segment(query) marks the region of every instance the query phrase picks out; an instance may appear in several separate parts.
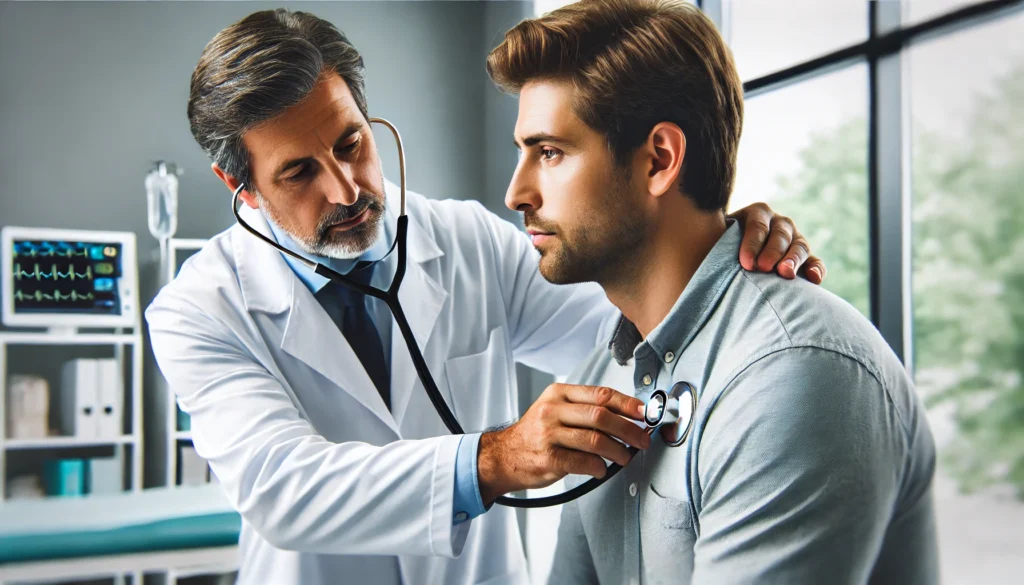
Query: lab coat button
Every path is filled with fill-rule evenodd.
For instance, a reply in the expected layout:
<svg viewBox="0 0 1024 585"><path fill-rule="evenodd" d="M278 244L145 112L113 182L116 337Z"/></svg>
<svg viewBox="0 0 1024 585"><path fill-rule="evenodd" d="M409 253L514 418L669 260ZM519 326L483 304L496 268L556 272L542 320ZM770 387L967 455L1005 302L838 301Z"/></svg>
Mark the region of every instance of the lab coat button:
<svg viewBox="0 0 1024 585"><path fill-rule="evenodd" d="M647 386L651 384L653 380L650 374L645 374L642 379L643 386Z"/></svg>
<svg viewBox="0 0 1024 585"><path fill-rule="evenodd" d="M629 493L631 497L635 497L637 494L638 489L636 483L631 483L629 487Z"/></svg>
<svg viewBox="0 0 1024 585"><path fill-rule="evenodd" d="M664 358L667 363L671 363L674 359L676 355L672 352L670 351L665 354Z"/></svg>

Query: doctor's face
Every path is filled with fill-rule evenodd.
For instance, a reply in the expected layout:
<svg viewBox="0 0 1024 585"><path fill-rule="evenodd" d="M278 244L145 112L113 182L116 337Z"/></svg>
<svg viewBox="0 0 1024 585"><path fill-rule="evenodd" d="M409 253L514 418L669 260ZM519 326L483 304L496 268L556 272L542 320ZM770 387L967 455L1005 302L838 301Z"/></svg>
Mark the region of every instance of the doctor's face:
<svg viewBox="0 0 1024 585"><path fill-rule="evenodd" d="M303 101L243 135L243 143L248 150L255 192L246 202L253 207L258 207L308 253L335 258L355 258L372 246L381 233L380 225L384 212L385 193L381 165L369 123L360 112L347 85L341 77L331 73Z"/></svg>
<svg viewBox="0 0 1024 585"><path fill-rule="evenodd" d="M519 114L514 133L515 141L521 152L519 162L504 201L510 209L522 211L525 226L541 256L539 270L547 280L559 284L593 281L606 285L625 273L644 240L647 222L640 204L642 185L634 182L630 167L617 165L605 137L585 124L572 109L573 89L568 81L529 81L519 94Z"/></svg>

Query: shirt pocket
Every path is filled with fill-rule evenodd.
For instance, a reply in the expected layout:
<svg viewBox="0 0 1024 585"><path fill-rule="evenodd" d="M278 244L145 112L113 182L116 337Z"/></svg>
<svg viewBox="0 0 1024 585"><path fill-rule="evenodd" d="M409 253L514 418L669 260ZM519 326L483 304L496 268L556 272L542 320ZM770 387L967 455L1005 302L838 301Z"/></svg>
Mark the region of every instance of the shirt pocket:
<svg viewBox="0 0 1024 585"><path fill-rule="evenodd" d="M692 577L694 562L693 552L696 540L696 536L692 523L690 502L661 495L654 484L649 484L641 504L641 529L642 571L644 575L644 582L652 585L688 583Z"/></svg>
<svg viewBox="0 0 1024 585"><path fill-rule="evenodd" d="M498 326L489 331L487 347L481 352L447 359L444 368L454 413L466 433L479 432L499 424L510 422L515 416L514 406L517 393L509 364L508 344L504 327Z"/></svg>
<svg viewBox="0 0 1024 585"><path fill-rule="evenodd" d="M652 483L648 486L646 503L648 508L646 518L641 518L652 521L662 528L672 530L692 530L692 516L689 502L660 494L657 487Z"/></svg>

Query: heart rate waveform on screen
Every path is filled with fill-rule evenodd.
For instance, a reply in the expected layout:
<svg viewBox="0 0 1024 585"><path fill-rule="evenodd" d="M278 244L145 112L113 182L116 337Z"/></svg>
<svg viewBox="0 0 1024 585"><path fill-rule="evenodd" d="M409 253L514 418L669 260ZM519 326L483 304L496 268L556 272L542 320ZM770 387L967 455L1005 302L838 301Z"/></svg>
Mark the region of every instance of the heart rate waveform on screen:
<svg viewBox="0 0 1024 585"><path fill-rule="evenodd" d="M53 264L46 270L37 263L33 265L31 271L26 271L24 266L19 263L14 266L14 275L15 280L20 280L24 278L39 280L47 279L60 280L64 279L75 280L93 280L92 266L87 266L84 272L78 273L72 266L65 272L61 272L56 264Z"/></svg>
<svg viewBox="0 0 1024 585"><path fill-rule="evenodd" d="M13 242L13 293L16 312L37 313L120 314L119 280L122 276L121 257L121 245L111 243L23 240Z"/></svg>
<svg viewBox="0 0 1024 585"><path fill-rule="evenodd" d="M31 293L19 290L14 294L16 301L37 302L49 301L78 300L92 300L96 297L91 293L81 294L73 290L69 293L65 294L58 290L52 292L52 294L43 292L38 290Z"/></svg>

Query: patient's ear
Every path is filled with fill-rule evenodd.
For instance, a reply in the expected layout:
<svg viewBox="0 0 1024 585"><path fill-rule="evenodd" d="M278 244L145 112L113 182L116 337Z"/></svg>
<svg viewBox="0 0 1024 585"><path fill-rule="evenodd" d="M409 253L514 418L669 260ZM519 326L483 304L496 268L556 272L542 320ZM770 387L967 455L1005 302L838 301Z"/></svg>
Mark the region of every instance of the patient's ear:
<svg viewBox="0 0 1024 585"><path fill-rule="evenodd" d="M643 148L646 169L647 185L650 195L658 197L673 189L680 175L686 152L686 136L678 125L668 122L662 122L653 127Z"/></svg>
<svg viewBox="0 0 1024 585"><path fill-rule="evenodd" d="M213 163L211 167L214 173L228 188L233 194L241 182L236 178L228 173L220 167L217 163ZM238 197L250 207L254 209L258 209L258 203L253 195L247 188L243 188Z"/></svg>

